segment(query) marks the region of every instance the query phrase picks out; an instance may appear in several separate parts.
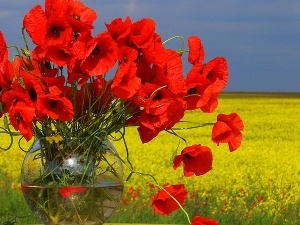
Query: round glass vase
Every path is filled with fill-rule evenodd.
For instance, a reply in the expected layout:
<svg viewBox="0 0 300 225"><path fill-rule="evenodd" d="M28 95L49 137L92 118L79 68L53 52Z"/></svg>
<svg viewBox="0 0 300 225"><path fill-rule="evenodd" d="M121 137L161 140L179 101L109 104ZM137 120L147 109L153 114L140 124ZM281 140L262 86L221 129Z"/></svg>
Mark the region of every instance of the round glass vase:
<svg viewBox="0 0 300 225"><path fill-rule="evenodd" d="M123 192L123 178L122 164L117 152L109 140L100 141L95 138L51 138L46 138L36 139L24 158L21 174L21 182L23 195L29 207L37 218L43 223L47 225L101 225L112 215L119 203Z"/></svg>

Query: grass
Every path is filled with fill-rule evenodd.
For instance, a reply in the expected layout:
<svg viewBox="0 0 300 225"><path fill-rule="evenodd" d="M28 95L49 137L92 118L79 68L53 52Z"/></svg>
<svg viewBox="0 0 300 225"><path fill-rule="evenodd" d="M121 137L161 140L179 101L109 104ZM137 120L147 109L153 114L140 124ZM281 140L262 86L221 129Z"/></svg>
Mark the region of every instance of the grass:
<svg viewBox="0 0 300 225"><path fill-rule="evenodd" d="M169 183L184 183L190 193L185 207L191 217L195 214L217 219L221 225L234 224L300 224L300 218L300 123L297 123L300 112L300 94L264 93L228 93L221 96L219 102L219 107L214 114L204 114L200 112L189 112L185 119L190 121L205 122L214 122L218 112L229 113L233 111L237 112L243 120L245 125L244 138L241 148L234 152L230 153L226 145L215 146L210 140L210 126L199 130L183 130L178 133L187 138L188 144L199 143L211 147L214 155L213 170L204 176L184 179L182 173L182 167L175 171L172 168L172 157L178 144L178 139L164 132L152 142L143 146L140 142L135 128L128 129L127 143L131 152L130 158L137 171L154 174L160 184ZM185 215L180 211L176 212L167 217L155 215L150 207L151 197L157 192L151 185L147 185L143 179L134 175L125 185L126 187L120 207L111 218L109 222L132 223L174 223L188 224ZM0 152L0 200L1 204L0 215L0 222L12 218L16 215L28 217L20 219L23 224L37 222L27 208L19 190L18 181L19 173L23 155L16 147L10 152ZM120 151L121 156L125 157L125 152L121 143L114 143ZM6 140L1 137L0 143ZM125 174L129 175L126 167ZM181 143L182 148L185 143Z"/></svg>

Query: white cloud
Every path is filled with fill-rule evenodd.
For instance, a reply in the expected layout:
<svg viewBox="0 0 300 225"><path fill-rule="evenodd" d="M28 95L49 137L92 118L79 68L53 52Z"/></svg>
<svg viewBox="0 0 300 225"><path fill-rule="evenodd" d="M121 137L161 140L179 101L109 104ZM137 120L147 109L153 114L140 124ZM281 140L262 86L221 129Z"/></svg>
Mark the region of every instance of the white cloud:
<svg viewBox="0 0 300 225"><path fill-rule="evenodd" d="M130 15L135 14L138 8L138 5L135 0L129 0L129 1L127 5L127 14Z"/></svg>

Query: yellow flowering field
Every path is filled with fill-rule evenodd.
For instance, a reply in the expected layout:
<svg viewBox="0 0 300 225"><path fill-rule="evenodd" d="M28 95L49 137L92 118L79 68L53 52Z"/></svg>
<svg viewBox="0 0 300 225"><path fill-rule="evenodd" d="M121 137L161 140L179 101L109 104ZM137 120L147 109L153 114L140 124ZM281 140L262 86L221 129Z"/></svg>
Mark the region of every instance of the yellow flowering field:
<svg viewBox="0 0 300 225"><path fill-rule="evenodd" d="M218 112L228 113L235 111L242 117L245 127L244 138L241 148L233 152L229 152L228 147L224 145L217 146L210 141L211 127L206 127L202 129L188 129L177 132L187 139L188 144L199 143L211 147L214 155L213 170L201 177L184 178L182 169L172 170L172 158L178 144L178 139L170 134L164 133L149 144L143 145L137 141L136 130L130 131L130 135L135 135L127 141L130 150L135 152L130 157L138 172L154 174L159 183L184 183L190 192L191 201L187 206L192 213L200 214L217 219L222 224L300 224L300 123L298 122L300 113L300 95L233 94L225 94L220 98L218 111L209 115L199 112L190 112L184 120L198 122L214 122ZM137 190L133 193L143 194L149 190L142 179L137 176L133 176L127 185L142 188ZM130 203L134 204L136 200L129 196ZM144 201L149 205L149 200L145 197ZM184 214L181 222L184 222ZM130 193L134 192L129 188Z"/></svg>
<svg viewBox="0 0 300 225"><path fill-rule="evenodd" d="M185 206L191 217L195 214L217 219L221 225L234 224L300 224L300 125L298 121L300 113L300 95L274 94L237 94L224 93L220 98L218 110L210 115L199 112L191 112L186 115L185 120L199 124L209 122L215 122L217 114L220 112L228 114L235 111L239 114L245 124L244 137L241 148L231 153L226 144L216 146L211 140L211 126L198 129L183 129L175 132L184 137L188 144L197 143L208 146L212 149L214 155L213 170L203 176L197 177L184 178L181 166L175 172L172 167L172 159L186 144L174 136L165 132L161 134L148 144L142 144L134 127L127 129L127 145L131 152L130 159L137 172L153 174L160 185L168 183L184 183L189 192L188 198ZM111 222L176 223L187 223L184 213L176 212L167 217L155 215L150 208L151 198L157 190L151 185L147 183L153 180L147 176L141 177L135 174L125 184L125 190L122 201L121 206L110 220ZM12 199L10 205L7 204L5 209L0 208L0 222L16 215L25 216L29 211L24 212L25 204L22 200L18 185L19 175L23 154L16 146L8 152L0 151L0 201ZM125 158L125 152L122 142L113 143L120 152L121 157ZM181 128L196 124L181 123ZM126 166L124 178L130 173ZM0 135L1 144L7 140ZM11 198L7 197L7 193L18 197ZM30 217L27 221L36 221ZM15 206L14 212L10 211ZM13 191L7 191L8 187Z"/></svg>

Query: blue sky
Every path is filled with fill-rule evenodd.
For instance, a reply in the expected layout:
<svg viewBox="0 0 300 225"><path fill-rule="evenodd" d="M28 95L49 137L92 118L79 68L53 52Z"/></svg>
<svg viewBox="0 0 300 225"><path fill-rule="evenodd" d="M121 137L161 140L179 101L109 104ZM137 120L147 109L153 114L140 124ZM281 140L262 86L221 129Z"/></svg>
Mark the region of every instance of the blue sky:
<svg viewBox="0 0 300 225"><path fill-rule="evenodd" d="M165 39L175 35L181 35L185 37L192 35L198 35L202 40L205 47L206 61L218 56L223 56L227 58L229 65L230 78L226 90L229 91L300 92L300 0L247 0L191 0L187 1L179 0L165 1L153 0L149 1L127 0L82 0L82 2L96 10L99 16L95 25L95 33L102 31L104 22L109 22L116 17L125 17L129 15L134 21L146 17L150 17L156 20L158 33ZM34 0L21 1L17 0L0 0L0 28L6 37L8 44L22 44L20 33L24 14L36 4L44 4L44 1ZM187 64L185 70L189 69ZM173 43L175 47L177 43Z"/></svg>

